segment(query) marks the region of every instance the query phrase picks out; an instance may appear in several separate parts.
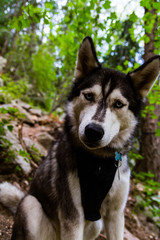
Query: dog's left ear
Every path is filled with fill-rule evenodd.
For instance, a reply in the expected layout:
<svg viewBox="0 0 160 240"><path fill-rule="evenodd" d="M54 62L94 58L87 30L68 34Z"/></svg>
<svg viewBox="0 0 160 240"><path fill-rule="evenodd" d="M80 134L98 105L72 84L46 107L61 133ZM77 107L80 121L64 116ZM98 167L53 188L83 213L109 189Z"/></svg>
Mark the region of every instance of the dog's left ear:
<svg viewBox="0 0 160 240"><path fill-rule="evenodd" d="M75 71L75 76L74 74L75 79L77 79L82 78L88 74L93 70L96 68L100 67L100 63L98 61L95 49L94 44L91 38L92 37L85 37L83 40L78 52L77 61Z"/></svg>
<svg viewBox="0 0 160 240"><path fill-rule="evenodd" d="M158 55L151 58L147 61L144 64L134 71L129 73L128 74L132 81L134 86L141 96L143 98L147 96L158 76L160 71L160 55L159 57Z"/></svg>

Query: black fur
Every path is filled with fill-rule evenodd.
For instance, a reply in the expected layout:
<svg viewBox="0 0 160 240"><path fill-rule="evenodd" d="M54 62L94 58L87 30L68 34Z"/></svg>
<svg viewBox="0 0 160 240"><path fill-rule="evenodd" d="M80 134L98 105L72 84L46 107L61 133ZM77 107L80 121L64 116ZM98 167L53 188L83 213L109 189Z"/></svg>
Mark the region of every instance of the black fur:
<svg viewBox="0 0 160 240"><path fill-rule="evenodd" d="M109 191L112 185L115 175L117 169L117 165L115 163L115 158L107 158L97 157L83 149L84 148L78 148L76 152L77 157L78 171L80 182L82 198L82 203L84 210L84 214L86 219L91 221L95 221L101 218L100 211L100 209L102 202Z"/></svg>

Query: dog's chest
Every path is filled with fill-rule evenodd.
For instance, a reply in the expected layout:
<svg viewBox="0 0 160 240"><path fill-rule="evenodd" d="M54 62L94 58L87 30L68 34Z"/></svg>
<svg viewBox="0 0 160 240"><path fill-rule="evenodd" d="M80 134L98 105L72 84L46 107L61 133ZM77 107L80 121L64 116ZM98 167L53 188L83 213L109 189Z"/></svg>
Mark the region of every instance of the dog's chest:
<svg viewBox="0 0 160 240"><path fill-rule="evenodd" d="M110 189L112 185L115 175L117 168L115 164L115 159L113 158L101 158L95 157L89 153L82 149L77 150L77 161L78 173L80 181L81 195L82 204L84 211L85 218L86 220L95 221L101 218L100 213L100 208L103 201Z"/></svg>

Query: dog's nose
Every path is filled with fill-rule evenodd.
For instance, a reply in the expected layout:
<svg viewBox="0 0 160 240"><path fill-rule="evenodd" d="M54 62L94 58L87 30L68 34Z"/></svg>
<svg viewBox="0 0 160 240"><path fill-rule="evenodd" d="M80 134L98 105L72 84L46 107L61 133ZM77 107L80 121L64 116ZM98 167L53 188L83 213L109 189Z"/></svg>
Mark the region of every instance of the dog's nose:
<svg viewBox="0 0 160 240"><path fill-rule="evenodd" d="M103 135L104 135L104 131L102 127L100 125L92 123L88 124L85 128L85 135L88 140L92 142L94 142L102 139Z"/></svg>

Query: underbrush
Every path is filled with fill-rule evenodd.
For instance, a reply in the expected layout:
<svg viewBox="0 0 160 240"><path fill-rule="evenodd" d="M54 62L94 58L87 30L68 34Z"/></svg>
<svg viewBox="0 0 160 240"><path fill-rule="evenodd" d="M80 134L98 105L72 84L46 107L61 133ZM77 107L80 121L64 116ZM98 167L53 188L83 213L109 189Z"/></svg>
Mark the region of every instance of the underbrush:
<svg viewBox="0 0 160 240"><path fill-rule="evenodd" d="M160 203L160 183L156 182L154 179L154 174L150 173L151 172L147 173L143 172L136 174L138 173L133 172L134 180L136 184L136 188L134 190L134 195L136 199L136 204L134 208L134 211L137 212L143 212L143 214L147 216L157 227L160 227L160 207L159 209Z"/></svg>

